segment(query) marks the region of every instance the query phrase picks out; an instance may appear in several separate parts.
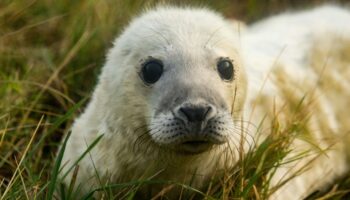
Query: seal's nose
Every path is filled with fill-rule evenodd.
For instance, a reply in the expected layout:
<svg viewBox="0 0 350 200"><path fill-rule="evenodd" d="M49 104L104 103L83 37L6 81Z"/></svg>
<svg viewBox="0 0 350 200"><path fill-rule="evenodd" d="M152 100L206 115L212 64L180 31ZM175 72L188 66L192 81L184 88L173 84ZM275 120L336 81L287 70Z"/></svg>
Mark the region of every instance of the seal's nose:
<svg viewBox="0 0 350 200"><path fill-rule="evenodd" d="M205 120L209 113L211 109L211 107L207 106L188 106L186 107L182 107L178 110L183 114L186 116L188 121L191 122L200 122Z"/></svg>

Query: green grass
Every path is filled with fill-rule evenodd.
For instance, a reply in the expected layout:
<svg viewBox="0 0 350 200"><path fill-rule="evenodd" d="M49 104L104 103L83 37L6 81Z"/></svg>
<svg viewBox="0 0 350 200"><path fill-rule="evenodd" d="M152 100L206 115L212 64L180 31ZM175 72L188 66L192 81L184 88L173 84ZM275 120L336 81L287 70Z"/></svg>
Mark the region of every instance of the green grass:
<svg viewBox="0 0 350 200"><path fill-rule="evenodd" d="M80 100L89 98L97 77L104 60L104 56L113 39L117 35L133 16L137 15L145 7L156 5L159 1L139 1L135 0L97 1L90 0L80 1L62 0L58 1L42 0L21 1L4 0L0 2L0 199L52 199L54 195L54 189L60 186L57 179L58 167L60 163L59 143L67 132L73 120L83 109L85 102ZM228 173L227 177L212 182L209 190L202 193L186 186L179 185L187 190L206 196L210 199L226 199L234 197L251 198L265 198L268 194L268 171L281 164L281 160L289 151L283 151L288 144L286 137L269 138L252 152L239 161L235 169ZM322 2L316 0L310 1L307 5L290 0L276 1L259 1L255 0L237 1L193 1L189 2L173 0L173 4L186 5L204 5L219 11L229 17L234 17L250 22L280 11L290 8L300 8ZM337 195L327 199L345 198L346 189L350 189L350 176L336 182L328 194L315 194L318 196ZM131 188L124 198L132 200L139 185L148 184L159 184L151 181L142 181L108 186L105 191L111 191L107 188ZM74 199L73 188L68 189L63 195L69 199ZM276 134L280 135L289 128L283 130L275 128ZM112 198L113 194L105 194Z"/></svg>

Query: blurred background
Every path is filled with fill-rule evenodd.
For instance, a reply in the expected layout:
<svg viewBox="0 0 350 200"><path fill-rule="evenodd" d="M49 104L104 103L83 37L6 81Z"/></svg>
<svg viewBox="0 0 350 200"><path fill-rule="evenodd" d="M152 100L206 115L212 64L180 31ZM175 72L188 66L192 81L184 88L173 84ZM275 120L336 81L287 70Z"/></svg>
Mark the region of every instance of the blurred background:
<svg viewBox="0 0 350 200"><path fill-rule="evenodd" d="M50 0L0 0L0 195L4 192L16 169L20 158L26 156L22 163L24 183L18 179L11 187L9 194L19 194L26 188L35 195L46 184L57 148L58 142L70 126L75 115L66 113L79 113L80 107L77 112L71 108L82 99L90 95L104 61L106 51L111 47L113 39L120 33L131 18L139 13L144 9L160 4L203 6L211 8L230 18L235 18L250 23L281 12L305 9L326 3L349 5L349 0L330 1L320 0L223 0L160 1L152 0L147 1L133 0L88 0L82 1L62 0L58 1ZM33 145L25 152L28 143ZM29 142L34 132L33 143ZM39 123L43 115L43 120Z"/></svg>
<svg viewBox="0 0 350 200"><path fill-rule="evenodd" d="M111 41L117 36L132 17L140 13L144 9L160 4L201 6L208 7L221 13L226 17L238 19L248 23L252 23L267 16L277 14L281 12L298 10L313 7L325 3L346 4L348 0L329 1L323 0L223 0L218 1L210 0L189 0L160 1L152 0L147 1L131 0L108 0L96 1L92 0L80 1L62 0L58 1L48 0L30 0L26 1L0 0L0 81L0 102L1 113L8 113L14 107L27 107L36 95L37 90L46 85L45 92L37 98L35 108L53 111L57 113L64 113L72 103L89 94L96 79L96 75L103 64L106 51L111 47ZM23 110L19 112L28 112Z"/></svg>

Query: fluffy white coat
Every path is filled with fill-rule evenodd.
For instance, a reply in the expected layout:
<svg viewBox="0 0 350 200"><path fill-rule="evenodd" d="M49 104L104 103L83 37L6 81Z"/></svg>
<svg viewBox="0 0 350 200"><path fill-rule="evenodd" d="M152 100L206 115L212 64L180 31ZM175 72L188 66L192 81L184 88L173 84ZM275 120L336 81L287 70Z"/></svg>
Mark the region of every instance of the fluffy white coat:
<svg viewBox="0 0 350 200"><path fill-rule="evenodd" d="M264 105L254 106L257 98L262 95L275 102L279 105L283 103L283 99L274 80L268 75L276 68L282 68L288 76L296 81L303 81L316 82L319 76L310 67L306 58L317 39L336 34L350 39L350 14L348 10L332 6L324 6L316 9L295 13L288 13L273 17L244 28L237 28L237 24L229 28L230 23L211 11L206 10L170 8L160 8L150 12L133 22L130 26L115 43L115 47L111 49L91 101L82 115L76 120L72 129L72 135L68 142L63 162L67 169L101 133L105 135L98 145L79 164L80 168L77 179L83 186L84 191L88 191L97 185L96 174L100 175L102 180L108 182L126 182L143 176L149 165L164 166L164 160L146 149L143 154L133 154L133 135L136 131L130 127L141 127L141 123L132 119L137 115L144 115L149 112L141 95L131 95L133 88L127 84L140 78L129 67L137 55L164 47L159 44L159 40L172 40L166 37L166 30L150 30L143 27L147 26L152 27L152 23L168 23L181 30L187 31L193 29L192 37L183 39L184 48L195 51L197 46L191 46L192 40L203 40L215 32L218 27L225 27L218 30L223 38L227 36L227 41L238 50L235 56L240 57L247 76L247 97L245 104L243 116L245 121L250 121L255 124L259 124L265 115ZM311 192L322 187L346 172L348 166L342 144L337 144L335 150L329 152L327 156L323 156L314 162L311 169L290 181L274 194L270 199L300 199L307 196ZM220 152L206 153L195 158L184 158L174 157L175 166L164 172L160 178L186 182L189 178L184 172L196 170L203 174L202 178L195 179L195 185L200 188L220 166L216 166L213 161ZM332 130L339 136L338 124L331 102L322 94L320 103ZM288 177L289 168L280 168L273 179L275 185L282 179ZM197 27L210 25L214 26L205 32L196 32ZM187 20L188 24L178 19L179 13ZM312 161L305 159L301 163L292 165L302 165ZM232 28L236 30L236 36L230 36ZM70 183L71 172L65 182ZM329 45L319 48L331 48L329 43L324 43ZM236 160L232 160L227 163L235 164ZM137 49L137 52L130 52L130 49ZM323 136L314 136L321 140ZM302 142L295 141L295 146ZM151 17L154 21L146 20ZM238 137L235 145L239 144ZM129 114L132 109L132 115Z"/></svg>

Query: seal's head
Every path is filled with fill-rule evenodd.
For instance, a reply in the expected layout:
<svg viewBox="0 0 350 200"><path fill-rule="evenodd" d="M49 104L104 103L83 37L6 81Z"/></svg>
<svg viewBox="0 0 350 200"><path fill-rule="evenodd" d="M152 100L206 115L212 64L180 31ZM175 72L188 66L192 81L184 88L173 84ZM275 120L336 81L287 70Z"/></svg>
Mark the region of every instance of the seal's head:
<svg viewBox="0 0 350 200"><path fill-rule="evenodd" d="M149 139L159 146L164 147L179 153L187 153L194 154L203 152L217 145L223 144L234 137L235 121L239 116L245 96L246 85L239 55L239 34L232 24L226 21L218 15L203 9L195 10L191 9L159 8L142 16L134 21L130 25L118 39L109 54L107 63L101 81L105 80L105 90L109 95L110 101L106 103L110 111L115 113L116 120L123 121L126 129L137 128L145 131L135 131L135 137L139 137L139 132L147 133Z"/></svg>

